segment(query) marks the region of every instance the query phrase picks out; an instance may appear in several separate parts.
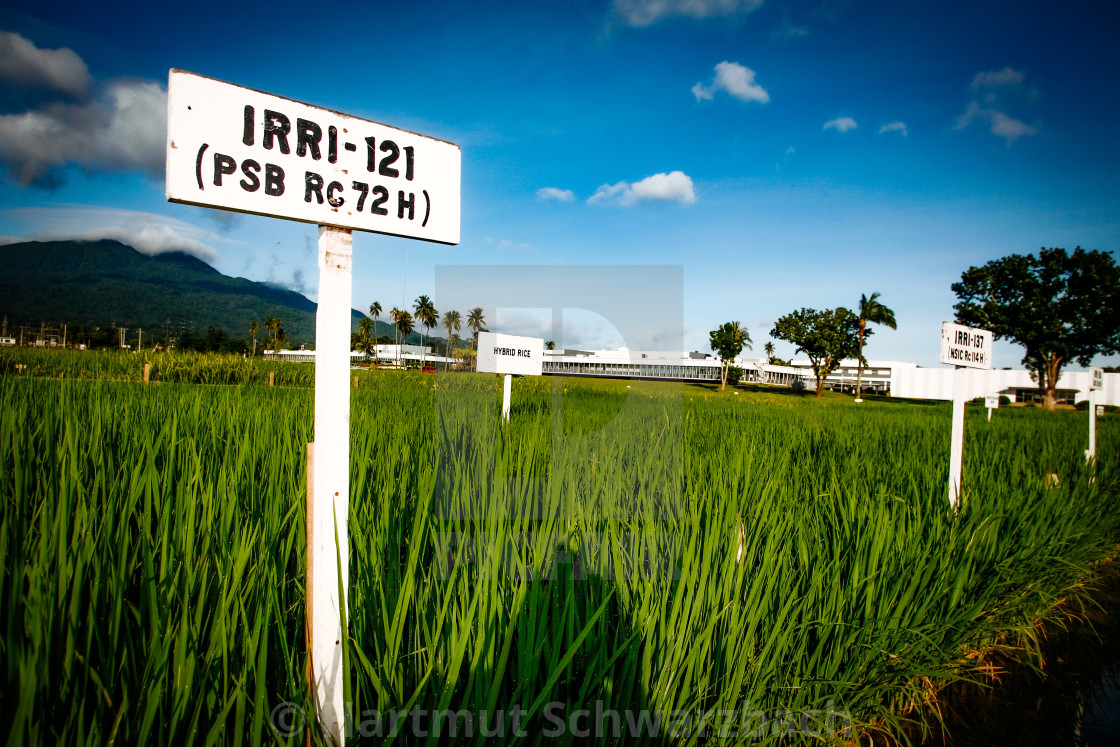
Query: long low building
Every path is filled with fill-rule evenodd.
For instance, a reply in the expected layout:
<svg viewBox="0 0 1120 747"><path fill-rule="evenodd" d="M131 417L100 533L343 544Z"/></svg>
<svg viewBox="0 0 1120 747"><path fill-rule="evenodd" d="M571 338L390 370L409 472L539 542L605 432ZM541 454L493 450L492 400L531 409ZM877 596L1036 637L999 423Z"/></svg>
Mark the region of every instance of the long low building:
<svg viewBox="0 0 1120 747"><path fill-rule="evenodd" d="M712 355L696 352L644 351L623 349L591 351L572 349L544 351L542 370L545 375L608 378L627 378L666 381L720 381L720 361ZM738 358L734 364L743 370L742 382L788 385L804 379L804 373L791 367L773 366L760 359Z"/></svg>
<svg viewBox="0 0 1120 747"><path fill-rule="evenodd" d="M863 369L862 390L866 393L880 393L903 398L949 400L953 398L957 371L951 367L924 368L909 362L871 360ZM966 398L994 395L1006 396L1013 403L1037 403L1041 401L1041 394L1029 371L1022 369L961 369ZM1056 394L1058 404L1073 405L1089 398L1090 372L1066 370L1059 377ZM826 389L855 393L857 374L857 360L849 359L842 362L839 368L826 378ZM1120 374L1105 373L1102 393L1097 396L1097 403L1120 406ZM809 383L816 383L808 360L793 360L792 365L805 374Z"/></svg>

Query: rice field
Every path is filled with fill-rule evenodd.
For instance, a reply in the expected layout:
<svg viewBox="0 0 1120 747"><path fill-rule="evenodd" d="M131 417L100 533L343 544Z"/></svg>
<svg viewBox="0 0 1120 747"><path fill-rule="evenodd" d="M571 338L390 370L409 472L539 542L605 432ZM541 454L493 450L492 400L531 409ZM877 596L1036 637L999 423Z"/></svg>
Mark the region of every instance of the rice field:
<svg viewBox="0 0 1120 747"><path fill-rule="evenodd" d="M953 513L946 498L950 406L804 398L782 393L732 393L670 384L544 379L516 379L510 424L499 421L500 379L486 375L391 372L355 372L351 417L350 615L347 683L354 743L857 744L870 733L902 736L936 726L927 705L939 684L977 671L980 653L997 646L1035 646L1040 621L1062 615L1056 604L1083 598L1094 565L1113 554L1120 538L1117 455L1120 430L1108 415L1098 422L1100 461L1091 473L1084 462L1087 414L1002 408L989 423L971 407L966 427L964 505ZM211 360L149 386L44 355L30 371L0 358L0 590L1 732L10 744L302 744L323 741L311 718L304 631L305 445L313 436L310 380L270 388L253 375L233 386L211 385L226 365Z"/></svg>

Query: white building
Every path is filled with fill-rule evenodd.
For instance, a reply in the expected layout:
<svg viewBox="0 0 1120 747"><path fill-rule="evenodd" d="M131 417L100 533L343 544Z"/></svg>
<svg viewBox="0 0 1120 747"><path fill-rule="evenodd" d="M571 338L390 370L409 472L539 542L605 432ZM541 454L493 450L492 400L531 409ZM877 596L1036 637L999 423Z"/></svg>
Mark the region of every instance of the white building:
<svg viewBox="0 0 1120 747"><path fill-rule="evenodd" d="M430 346L402 345L377 345L375 351L370 354L369 361L385 364L395 364L398 360L403 365L411 363L421 363L435 365L455 364L456 360L433 354ZM315 362L315 350L263 350L265 357L274 357L285 362ZM355 365L366 362L368 357L362 352L350 351L351 363Z"/></svg>
<svg viewBox="0 0 1120 747"><path fill-rule="evenodd" d="M622 348L617 350L586 351L573 349L544 351L542 371L546 375L557 375L577 377L626 378L668 381L720 381L720 361L712 355L700 353L632 350ZM737 358L734 364L743 370L742 383L763 383L788 386L804 378L803 373L790 367L772 366L759 359Z"/></svg>
<svg viewBox="0 0 1120 747"><path fill-rule="evenodd" d="M871 392L906 398L948 400L953 398L955 369L950 367L924 368L908 362L871 360L863 369L862 387L865 393ZM1013 402L1039 402L1041 398L1037 384L1031 379L1030 372L1023 369L962 369L967 399L995 394L1005 396ZM1073 404L1089 399L1090 372L1066 370L1059 377L1056 393L1058 404ZM847 359L826 380L826 389L855 393L857 360ZM1105 374L1103 391L1096 400L1099 404L1120 405L1120 374ZM809 360L793 360L793 366L805 374L809 386L816 385Z"/></svg>

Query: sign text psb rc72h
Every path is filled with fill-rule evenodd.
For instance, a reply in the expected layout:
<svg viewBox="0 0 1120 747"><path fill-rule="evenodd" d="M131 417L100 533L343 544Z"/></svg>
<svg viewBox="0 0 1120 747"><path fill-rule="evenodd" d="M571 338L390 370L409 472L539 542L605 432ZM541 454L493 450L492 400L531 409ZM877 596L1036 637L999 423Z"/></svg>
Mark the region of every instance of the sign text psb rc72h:
<svg viewBox="0 0 1120 747"><path fill-rule="evenodd" d="M461 153L458 145L179 70L172 70L169 77L167 192L168 200L452 244L459 242Z"/></svg>

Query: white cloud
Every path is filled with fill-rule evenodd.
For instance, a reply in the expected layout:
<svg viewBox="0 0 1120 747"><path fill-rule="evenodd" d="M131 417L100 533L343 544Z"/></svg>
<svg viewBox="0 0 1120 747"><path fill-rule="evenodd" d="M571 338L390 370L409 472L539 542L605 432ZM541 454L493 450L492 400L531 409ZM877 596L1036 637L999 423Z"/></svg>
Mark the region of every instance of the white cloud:
<svg viewBox="0 0 1120 747"><path fill-rule="evenodd" d="M858 124L853 118L845 116L836 118L828 121L823 127L823 130L834 129L840 132L847 132L857 128Z"/></svg>
<svg viewBox="0 0 1120 747"><path fill-rule="evenodd" d="M687 205L696 201L693 183L690 177L678 170L668 173L658 173L632 184L622 181L612 185L604 184L588 199L588 203L615 203L625 206L631 206L643 201L660 201L675 202Z"/></svg>
<svg viewBox="0 0 1120 747"><path fill-rule="evenodd" d="M160 84L150 81L118 80L108 85L102 99L81 104L52 103L37 110L0 116L0 159L23 184L49 184L56 179L50 172L71 162L86 167L113 170L144 170L154 177L163 174L166 144L166 92Z"/></svg>
<svg viewBox="0 0 1120 747"><path fill-rule="evenodd" d="M1006 109L1020 106L1024 100L1033 104L1037 98L1037 92L1026 87L1024 74L1009 67L1000 70L977 73L969 87L972 92L972 98L954 125L954 129L962 130L977 122L986 123L991 134L1004 138L1008 146L1024 135L1036 135L1037 128L1007 114Z"/></svg>
<svg viewBox="0 0 1120 747"><path fill-rule="evenodd" d="M218 259L218 253L210 244L225 241L220 236L189 223L153 213L77 205L65 205L51 208L25 208L6 211L2 214L6 222L16 224L24 229L26 237L19 240L93 240L110 239L122 242L148 255L179 251L187 253L211 263Z"/></svg>
<svg viewBox="0 0 1120 747"><path fill-rule="evenodd" d="M904 137L908 135L907 125L903 122L899 121L895 121L882 125L878 132L879 135L894 132L898 132Z"/></svg>
<svg viewBox="0 0 1120 747"><path fill-rule="evenodd" d="M630 26L645 27L671 17L683 17L699 20L710 18L721 18L739 21L762 5L763 0L614 0L613 7L614 15Z"/></svg>
<svg viewBox="0 0 1120 747"><path fill-rule="evenodd" d="M45 89L62 93L75 98L85 97L92 78L84 61L74 52L67 48L51 50L38 48L35 44L17 33L2 31L0 35L0 82L24 89Z"/></svg>
<svg viewBox="0 0 1120 747"><path fill-rule="evenodd" d="M561 189L553 187L546 187L538 190L536 194L537 199L542 201L553 200L564 202L569 202L574 201L575 197L574 193L570 190Z"/></svg>
<svg viewBox="0 0 1120 747"><path fill-rule="evenodd" d="M749 68L735 62L724 61L715 65L715 74L711 86L705 86L698 82L690 89L698 101L702 99L712 99L717 91L723 90L733 97L745 102L755 101L766 104L770 99L768 92L755 82L755 72Z"/></svg>
<svg viewBox="0 0 1120 747"><path fill-rule="evenodd" d="M991 134L1005 138L1008 147L1022 135L1033 135L1037 134L1037 128L1011 117L1002 111L992 108L983 108L977 101L973 101L968 104L965 111L958 119L954 126L955 130L963 130L976 121L988 122Z"/></svg>
<svg viewBox="0 0 1120 747"><path fill-rule="evenodd" d="M997 88L1012 85L1016 85L1022 83L1024 79L1023 74L1009 67L1006 67L1002 70L977 73L970 85L970 89L974 91L978 91L989 88Z"/></svg>

